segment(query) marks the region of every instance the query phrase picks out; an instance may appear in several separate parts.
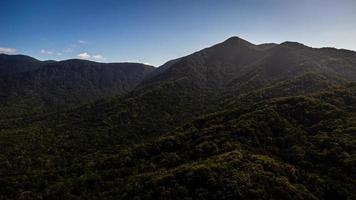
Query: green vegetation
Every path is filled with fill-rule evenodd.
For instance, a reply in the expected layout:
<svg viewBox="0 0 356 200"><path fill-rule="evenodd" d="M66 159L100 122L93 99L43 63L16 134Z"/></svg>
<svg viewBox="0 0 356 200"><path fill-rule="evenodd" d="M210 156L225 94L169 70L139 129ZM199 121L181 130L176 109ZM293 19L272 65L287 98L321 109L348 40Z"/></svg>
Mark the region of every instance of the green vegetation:
<svg viewBox="0 0 356 200"><path fill-rule="evenodd" d="M137 129L130 133L131 127L123 130L118 134L114 133L121 130L106 120L115 116L102 107L107 104L103 102L88 106L94 108L93 112L102 111L96 115L88 114L88 107L79 108L85 113L77 113L81 116L89 116L83 121L76 121L73 113L69 112L64 116L58 118L67 120L59 122L49 116L34 123L13 129L9 128L0 132L1 152L0 181L2 198L9 199L31 197L35 199L214 199L218 198L225 199L356 199L356 192L356 140L355 136L356 126L355 106L356 98L356 86L351 84L334 90L305 96L289 97L273 99L242 108L237 107L203 116L180 127L164 133L167 128L163 128L158 139L154 137L143 138L139 140L128 137L124 140L114 137L126 131L131 134L136 131L145 131ZM140 128L152 127L155 123L139 124ZM152 91L142 94L142 98L149 94L157 96L157 91ZM111 108L120 101L113 99L107 108ZM134 106L133 99L125 98L129 102ZM86 126L97 127L93 128L82 129ZM136 117L137 122L145 119ZM130 121L136 119L131 116ZM100 117L103 121L97 122Z"/></svg>

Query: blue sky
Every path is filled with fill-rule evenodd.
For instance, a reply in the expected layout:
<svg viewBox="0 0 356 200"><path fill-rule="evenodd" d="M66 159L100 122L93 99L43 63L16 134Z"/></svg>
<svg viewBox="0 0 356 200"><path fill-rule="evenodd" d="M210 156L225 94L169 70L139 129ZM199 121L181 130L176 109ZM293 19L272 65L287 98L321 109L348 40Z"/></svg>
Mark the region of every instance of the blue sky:
<svg viewBox="0 0 356 200"><path fill-rule="evenodd" d="M0 0L0 52L14 54L26 54L42 60L50 59L61 60L72 58L84 58L92 60L107 62L121 62L126 61L147 63L158 66L169 60L186 55L224 40L232 36L238 36L254 43L297 41L313 47L329 46L356 50L356 1L352 0L140 0L116 1L102 0L93 1L75 0Z"/></svg>

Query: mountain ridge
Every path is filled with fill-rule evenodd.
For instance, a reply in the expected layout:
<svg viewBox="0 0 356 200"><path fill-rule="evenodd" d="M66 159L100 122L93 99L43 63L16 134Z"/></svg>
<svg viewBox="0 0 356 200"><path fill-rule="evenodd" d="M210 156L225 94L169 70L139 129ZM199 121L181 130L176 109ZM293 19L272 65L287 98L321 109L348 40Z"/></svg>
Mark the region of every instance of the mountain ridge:
<svg viewBox="0 0 356 200"><path fill-rule="evenodd" d="M356 64L355 60L356 56L352 51L346 51L337 49L323 48L312 48L296 42L284 42L280 44L264 44L256 45L249 42L238 37L231 37L223 42L201 50L187 56L172 60L157 68L148 78L144 79L140 86L157 82L178 80L183 77L195 80L195 84L200 86L202 90L220 90L228 86L230 90L240 93L252 88L259 87L277 80L285 80L296 75L300 75L311 72L320 73L324 73L328 76L339 76L351 80L355 80L356 74L355 68ZM248 80L254 77L249 74L259 74L265 73L264 77L254 80ZM244 84L238 83L239 79L244 80ZM337 68L334 66L341 66L344 68ZM249 86L245 84L251 82Z"/></svg>
<svg viewBox="0 0 356 200"><path fill-rule="evenodd" d="M62 110L72 106L76 106L82 103L89 102L110 96L117 95L130 91L139 83L144 76L155 69L151 66L135 63L99 63L85 60L73 59L62 61L45 63L29 71L20 72L0 77L0 116L9 113L21 115L21 113L40 112L51 109L58 110Z"/></svg>

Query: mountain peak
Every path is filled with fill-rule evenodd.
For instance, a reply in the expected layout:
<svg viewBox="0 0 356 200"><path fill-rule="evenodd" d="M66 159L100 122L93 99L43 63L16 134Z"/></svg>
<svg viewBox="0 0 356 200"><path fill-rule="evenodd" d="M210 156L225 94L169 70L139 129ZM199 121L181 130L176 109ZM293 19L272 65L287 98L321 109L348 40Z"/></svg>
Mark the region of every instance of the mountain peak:
<svg viewBox="0 0 356 200"><path fill-rule="evenodd" d="M291 41L287 41L285 42L284 42L280 44L281 46L294 47L306 47L304 44L296 42Z"/></svg>
<svg viewBox="0 0 356 200"><path fill-rule="evenodd" d="M32 57L26 55L18 54L6 54L0 53L0 58L3 59L8 59L17 60L22 59L23 61L23 59L35 61L39 61L38 60Z"/></svg>
<svg viewBox="0 0 356 200"><path fill-rule="evenodd" d="M241 40L245 40L237 36L233 36L229 38L225 41Z"/></svg>
<svg viewBox="0 0 356 200"><path fill-rule="evenodd" d="M244 44L253 45L252 43L248 42L248 41L236 36L232 36L234 37L231 37L224 41L223 44Z"/></svg>

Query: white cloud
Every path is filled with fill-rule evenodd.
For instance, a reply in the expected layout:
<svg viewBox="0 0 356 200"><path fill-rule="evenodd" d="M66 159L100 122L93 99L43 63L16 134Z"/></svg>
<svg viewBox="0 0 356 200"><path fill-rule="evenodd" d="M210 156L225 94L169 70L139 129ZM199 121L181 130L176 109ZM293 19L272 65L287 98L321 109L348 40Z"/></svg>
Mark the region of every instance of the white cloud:
<svg viewBox="0 0 356 200"><path fill-rule="evenodd" d="M0 53L8 54L12 54L17 52L17 50L13 48L10 48L0 47Z"/></svg>
<svg viewBox="0 0 356 200"><path fill-rule="evenodd" d="M82 44L87 44L87 41L81 40L77 40L77 43Z"/></svg>
<svg viewBox="0 0 356 200"><path fill-rule="evenodd" d="M103 55L99 54L93 55L88 54L90 53L84 52L79 54L78 53L77 58L86 60L99 61L106 61L106 59Z"/></svg>
<svg viewBox="0 0 356 200"><path fill-rule="evenodd" d="M99 54L92 56L93 59L100 61L104 61L107 59L105 57Z"/></svg>
<svg viewBox="0 0 356 200"><path fill-rule="evenodd" d="M79 54L76 56L80 59L88 60L92 57L86 52L84 52Z"/></svg>
<svg viewBox="0 0 356 200"><path fill-rule="evenodd" d="M153 66L153 65L147 62L145 62L138 60L125 60L125 62L134 63L138 63L148 65Z"/></svg>

